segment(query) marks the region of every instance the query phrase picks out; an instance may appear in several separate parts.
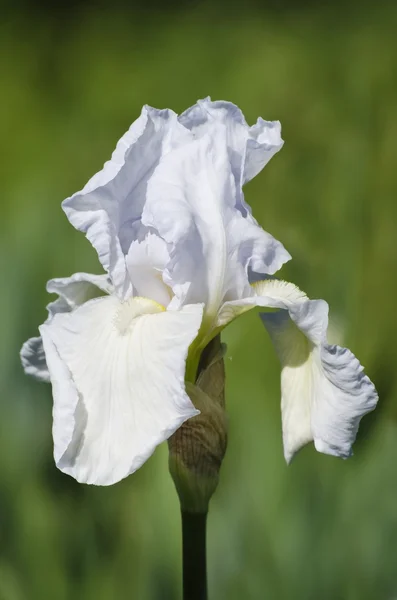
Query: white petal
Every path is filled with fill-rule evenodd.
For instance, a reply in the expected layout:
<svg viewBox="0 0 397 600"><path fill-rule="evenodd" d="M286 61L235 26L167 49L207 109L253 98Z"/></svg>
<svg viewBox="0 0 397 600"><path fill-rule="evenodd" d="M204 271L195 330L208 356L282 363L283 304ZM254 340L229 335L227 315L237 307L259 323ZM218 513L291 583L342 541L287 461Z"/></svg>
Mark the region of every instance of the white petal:
<svg viewBox="0 0 397 600"><path fill-rule="evenodd" d="M100 296L102 292L111 293L113 288L107 275L96 275L85 273L76 273L70 277L53 279L48 282L46 287L49 293L55 293L59 295L57 299L47 305L48 314L47 323L50 322L53 316L58 313L68 312L90 299ZM27 374L32 376L41 381L49 382L50 378L47 366L41 337L34 337L25 342L22 347L20 355L23 368Z"/></svg>
<svg viewBox="0 0 397 600"><path fill-rule="evenodd" d="M312 413L312 432L316 449L320 452L337 456L348 457L351 453L351 446L355 439L361 418L376 407L378 396L370 379L364 374L363 369L358 360L348 349L333 345L324 344L320 350L321 371L316 373L315 384L319 391L316 395Z"/></svg>
<svg viewBox="0 0 397 600"><path fill-rule="evenodd" d="M250 180L260 172L269 161L283 146L283 141L281 137L281 126L279 121L265 121L260 117L254 126L249 127L240 109L231 102L219 101L211 102L210 97L199 101L180 116L179 120L183 125L191 130L198 136L214 132L219 123L225 126L227 131L227 141L229 156L236 185L236 206L246 217L250 212L250 208L245 202L242 190L242 185Z"/></svg>
<svg viewBox="0 0 397 600"><path fill-rule="evenodd" d="M292 284L275 280L259 282L253 286L253 295L240 301L225 303L218 316L217 327L223 327L233 318L254 306L284 309L275 313L260 314L269 331L282 365L281 386L284 453L287 461L306 443L313 440L318 451L342 457L349 457L361 418L375 408L378 397L373 384L363 372L363 368L351 352L344 348L329 345L326 338L328 325L328 304L322 300L309 300L305 294Z"/></svg>
<svg viewBox="0 0 397 600"><path fill-rule="evenodd" d="M58 299L48 304L47 308L50 316L59 312L68 312L87 301L96 297L100 296L102 291L110 295L113 291L113 287L108 275L105 274L99 275L84 273L76 273L71 276L64 278L55 278L48 281L46 288L47 292L60 295Z"/></svg>
<svg viewBox="0 0 397 600"><path fill-rule="evenodd" d="M249 295L241 299L230 301L226 301L222 306L219 311L215 325L216 328L223 328L234 319L245 312L257 306L273 308L289 309L307 300L307 296L294 284L274 279L270 279L265 281L261 281L251 286L249 290Z"/></svg>
<svg viewBox="0 0 397 600"><path fill-rule="evenodd" d="M171 298L171 289L163 282L163 273L170 258L166 242L158 236L153 233L148 233L143 241L134 241L131 245L126 260L128 271L134 290L134 295L150 298L167 307Z"/></svg>
<svg viewBox="0 0 397 600"><path fill-rule="evenodd" d="M133 240L141 240L147 234L141 223L141 217L146 198L147 184L162 155L168 152L186 136L192 136L177 120L177 115L172 111L167 110L159 111L149 107L144 107L138 120L133 123L129 130L119 141L110 161L106 163L103 169L93 177L81 191L64 201L63 208L69 220L76 228L84 233L97 251L102 265L109 273L118 295L122 298L127 297L131 292L131 283L128 276L125 257Z"/></svg>
<svg viewBox="0 0 397 600"><path fill-rule="evenodd" d="M313 375L316 370L316 360L318 352L310 341L301 331L290 318L287 311L283 310L278 312L260 315L272 339L282 366L281 379L281 401L283 440L285 459L289 462L295 453L304 445L313 440L312 425L312 410L314 401L322 393L320 388L313 385ZM321 301L306 301L301 305L304 309L306 317L305 322L311 321L315 327L318 322L323 323L324 313L328 307Z"/></svg>
<svg viewBox="0 0 397 600"><path fill-rule="evenodd" d="M158 230L162 238L173 247L171 254L171 263L168 267L166 275L175 285L190 284L186 301L191 303L204 302L211 307L221 302L223 291L223 281L227 258L227 244L224 219L227 213L234 204L234 185L224 141L224 132L220 130L219 135L212 139L206 135L165 156L149 182L147 200L142 217L143 223Z"/></svg>
<svg viewBox="0 0 397 600"><path fill-rule="evenodd" d="M328 304L322 300L309 300L290 306L289 313L292 321L285 315L263 314L261 316L273 340L282 365L282 376L281 380L284 451L287 462L307 442L313 440L318 451L346 458L351 455L351 447L355 440L361 418L376 407L378 397L372 382L363 372L363 368L353 354L347 349L329 345L326 340L326 334L328 323Z"/></svg>
<svg viewBox="0 0 397 600"><path fill-rule="evenodd" d="M44 351L41 337L32 337L24 343L20 352L20 356L23 368L26 374L31 376L40 381L49 382L50 378L48 370Z"/></svg>
<svg viewBox="0 0 397 600"><path fill-rule="evenodd" d="M116 482L138 469L152 453L157 445L169 437L184 421L197 413L185 391L184 379L187 351L201 324L202 305L187 306L180 312L165 311L155 302L141 298L134 298L122 303L113 296L90 301L72 313L56 315L50 324L40 327L53 387L54 405L54 455L58 467L81 482L108 485Z"/></svg>
<svg viewBox="0 0 397 600"><path fill-rule="evenodd" d="M239 300L250 294L252 289L249 282L249 276L253 272L262 278L266 275L274 275L286 262L290 260L291 256L281 243L261 228L253 217L249 215L245 218L235 210L233 217L227 225L228 257L223 300L225 301Z"/></svg>
<svg viewBox="0 0 397 600"><path fill-rule="evenodd" d="M282 147L284 142L281 136L281 125L279 121L266 121L259 117L256 124L249 129L249 132L243 176L243 184L254 178L266 165L270 160Z"/></svg>
<svg viewBox="0 0 397 600"><path fill-rule="evenodd" d="M216 134L206 134L163 157L148 186L147 200L141 220L146 226L155 228L171 248L171 261L164 274L165 281L170 282L176 295L184 293L186 303L205 302L206 314L215 316L221 303L225 299L240 297L242 289L248 285L247 270L253 260L266 273L273 273L290 257L282 245L265 232L252 220L245 219L235 207L235 183L229 160L226 140L227 132L224 126L218 124Z"/></svg>
<svg viewBox="0 0 397 600"><path fill-rule="evenodd" d="M324 304L309 301L306 295L292 283L276 280L260 281L251 287L251 295L239 301L225 302L218 315L217 327L222 328L239 315L256 306L283 309L277 312L260 315L271 336L282 366L281 381L281 401L284 454L288 463L296 451L308 442L313 440L311 426L311 367L312 363L311 344L290 318L288 311L298 314L302 311L301 326L308 330L306 325L312 323L317 334L319 328L314 326L319 323L324 327Z"/></svg>

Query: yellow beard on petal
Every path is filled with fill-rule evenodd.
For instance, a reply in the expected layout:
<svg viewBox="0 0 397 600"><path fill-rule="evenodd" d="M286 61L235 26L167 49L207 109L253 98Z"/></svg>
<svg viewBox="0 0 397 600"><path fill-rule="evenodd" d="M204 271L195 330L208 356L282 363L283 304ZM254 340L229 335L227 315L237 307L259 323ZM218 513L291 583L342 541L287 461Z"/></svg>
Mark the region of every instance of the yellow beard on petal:
<svg viewBox="0 0 397 600"><path fill-rule="evenodd" d="M150 299L141 297L134 297L120 303L120 307L115 316L114 321L115 326L121 335L125 335L129 332L134 319L144 315L159 313L166 310L164 306Z"/></svg>

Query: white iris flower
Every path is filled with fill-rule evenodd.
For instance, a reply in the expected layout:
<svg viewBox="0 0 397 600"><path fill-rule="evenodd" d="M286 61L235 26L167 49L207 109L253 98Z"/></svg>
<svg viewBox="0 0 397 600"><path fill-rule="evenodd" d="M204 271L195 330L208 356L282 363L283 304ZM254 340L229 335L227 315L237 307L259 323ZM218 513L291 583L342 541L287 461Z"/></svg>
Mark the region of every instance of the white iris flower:
<svg viewBox="0 0 397 600"><path fill-rule="evenodd" d="M134 472L186 420L198 414L185 390L185 381L194 382L201 351L215 335L236 316L255 306L279 308L278 312L261 315L282 362L282 415L285 456L288 461L301 446L313 440L318 451L348 457L362 416L375 407L378 394L351 351L326 343L328 306L323 300L310 300L293 285L267 277L277 272L290 256L282 245L258 225L244 199L242 185L257 175L282 145L280 123L260 120L250 128L236 105L205 99L178 116L172 111L146 107L117 145L110 161L77 193L63 202L63 208L71 224L85 234L96 250L106 275L79 273L65 279L50 280L46 289L60 297L48 306L49 318L40 328L40 337L27 341L20 352L26 373L52 383L54 455L58 467L81 482L103 485L112 484Z"/></svg>

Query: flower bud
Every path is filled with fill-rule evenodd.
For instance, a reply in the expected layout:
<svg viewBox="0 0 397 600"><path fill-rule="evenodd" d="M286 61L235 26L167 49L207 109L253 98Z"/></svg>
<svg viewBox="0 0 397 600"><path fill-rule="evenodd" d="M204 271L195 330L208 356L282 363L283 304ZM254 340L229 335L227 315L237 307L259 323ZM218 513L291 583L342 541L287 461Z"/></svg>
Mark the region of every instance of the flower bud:
<svg viewBox="0 0 397 600"><path fill-rule="evenodd" d="M225 411L225 397L224 393L225 379L225 373L223 357L225 348L221 343L219 334L204 350L201 357L198 372L198 376L195 384L186 383L186 390L196 408L200 410L200 414L186 421L169 439L169 468L179 496L182 510L186 512L197 513L206 513L210 499L218 484L220 467L226 450L227 442L227 421Z"/></svg>

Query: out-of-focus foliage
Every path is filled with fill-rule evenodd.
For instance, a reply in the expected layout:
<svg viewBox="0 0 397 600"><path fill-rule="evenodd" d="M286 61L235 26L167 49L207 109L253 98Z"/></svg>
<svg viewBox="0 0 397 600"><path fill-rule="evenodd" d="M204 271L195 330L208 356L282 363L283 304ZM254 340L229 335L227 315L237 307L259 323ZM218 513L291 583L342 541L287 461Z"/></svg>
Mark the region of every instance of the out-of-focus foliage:
<svg viewBox="0 0 397 600"><path fill-rule="evenodd" d="M180 593L180 529L177 498L167 471L167 450L165 444L138 473L112 488L84 487L56 470L52 460L50 388L23 376L18 357L20 345L46 317L45 281L81 270L99 272L99 264L89 243L69 225L59 206L62 199L80 188L109 156L116 142L145 103L180 111L205 95L237 102L251 122L257 115L282 121L286 145L245 192L261 225L284 243L294 258L281 274L313 296L330 301L334 339L349 346L360 358L381 393L380 409L364 420L352 460L344 462L316 453L311 446L304 449L289 468L283 462L279 404L279 365L257 314L247 314L227 329L227 401L230 420L230 443L209 520L209 580L212 600L391 600L397 596L397 390L396 362L397 234L397 12L394 4L347 12L318 5L310 10L230 12L215 6L192 3L189 9L159 13L87 9L61 18L11 12L0 23L1 264L0 577L0 600L174 600Z"/></svg>

